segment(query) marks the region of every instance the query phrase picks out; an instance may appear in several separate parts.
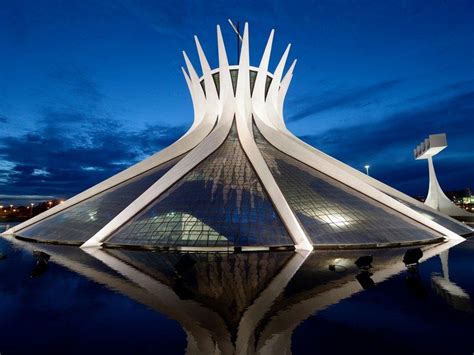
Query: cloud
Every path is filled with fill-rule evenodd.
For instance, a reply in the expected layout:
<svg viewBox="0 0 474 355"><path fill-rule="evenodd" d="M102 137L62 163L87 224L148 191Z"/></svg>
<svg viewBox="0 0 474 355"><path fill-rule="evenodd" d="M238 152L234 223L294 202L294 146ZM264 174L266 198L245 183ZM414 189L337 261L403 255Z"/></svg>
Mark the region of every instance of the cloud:
<svg viewBox="0 0 474 355"><path fill-rule="evenodd" d="M65 95L54 106L48 105L39 108L35 117L36 128L17 136L3 136L0 140L0 190L8 194L19 194L50 195L67 197L83 190L122 170L145 157L158 151L178 139L185 131L185 127L155 124L129 131L104 108L103 100L104 96L97 85L90 77L87 72L72 65L61 65L54 69L50 76L65 88Z"/></svg>
<svg viewBox="0 0 474 355"><path fill-rule="evenodd" d="M32 173L32 176L42 176L46 177L47 176L51 174L46 170L44 169L34 169Z"/></svg>
<svg viewBox="0 0 474 355"><path fill-rule="evenodd" d="M436 88L420 95L415 96L408 99L403 102L404 105L411 104L417 104L425 102L434 100L438 100L443 97L455 96L464 92L469 91L474 89L474 79L469 79L451 83L451 84Z"/></svg>
<svg viewBox="0 0 474 355"><path fill-rule="evenodd" d="M325 94L300 97L292 102L295 106L299 106L302 108L287 117L287 122L295 122L321 112L333 109L340 109L346 107L361 107L366 105L378 95L391 89L399 84L401 80L388 80L360 88L355 88L351 90L341 91L327 91Z"/></svg>
<svg viewBox="0 0 474 355"><path fill-rule="evenodd" d="M0 186L12 193L24 192L38 194L70 195L80 191L114 174L146 156L156 152L179 138L185 131L184 127L172 127L156 125L132 132L127 131L118 125L102 118L103 126L95 127L96 117L83 116L83 120L73 121L68 130L64 127L71 112L64 112L66 118L64 122L58 121L49 121L37 130L17 137L4 137L0 145L0 161L7 162L13 167L9 169L0 170ZM60 118L62 113L54 110L51 114L55 117Z"/></svg>
<svg viewBox="0 0 474 355"><path fill-rule="evenodd" d="M378 178L391 184L406 189L411 193L419 193L424 190L424 182L417 177L425 176L426 165L414 160L412 150L419 142L430 134L446 132L448 139L448 148L436 158L436 164L444 168L443 175L446 188L451 189L467 187L472 184L474 173L474 152L471 148L472 134L474 127L474 90L459 93L452 97L431 103L415 110L399 112L389 116L379 121L375 124L368 122L354 126L332 129L319 134L300 137L307 142L355 167L361 167L368 162L372 165L371 170Z"/></svg>
<svg viewBox="0 0 474 355"><path fill-rule="evenodd" d="M7 116L0 114L0 123L8 123L9 121L7 117Z"/></svg>
<svg viewBox="0 0 474 355"><path fill-rule="evenodd" d="M144 130L128 134L128 138L131 142L139 142L139 148L143 154L149 155L171 144L181 137L185 132L185 127L181 126L165 126L156 124L146 126Z"/></svg>

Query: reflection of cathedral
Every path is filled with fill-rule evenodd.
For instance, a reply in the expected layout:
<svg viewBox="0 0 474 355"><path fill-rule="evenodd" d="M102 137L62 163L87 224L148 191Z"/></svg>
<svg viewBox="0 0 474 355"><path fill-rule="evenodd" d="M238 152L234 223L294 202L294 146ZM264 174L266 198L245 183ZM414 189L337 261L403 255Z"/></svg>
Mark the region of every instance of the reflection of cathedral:
<svg viewBox="0 0 474 355"><path fill-rule="evenodd" d="M229 251L283 249L310 250L314 248L369 247L417 245L455 239L473 232L470 228L323 153L298 139L286 127L283 116L283 103L292 78L295 62L284 72L289 50L289 45L273 73L268 70L273 39L272 30L258 67L250 65L249 33L247 24L242 37L242 48L238 65L230 65L219 26L217 32L219 66L212 70L197 38L196 42L202 73L200 77L185 54L186 68L183 73L191 94L195 115L193 124L186 134L170 146L143 161L6 232L21 238L39 241L79 245L83 247L134 247L186 251Z"/></svg>
<svg viewBox="0 0 474 355"><path fill-rule="evenodd" d="M295 328L307 318L363 290L369 280L374 286L407 269L407 249L387 249L371 250L370 265L362 265L358 262L366 257L362 251L318 251L311 253L305 251L293 252L267 252L234 254L214 253L185 254L171 253L153 253L145 251L117 249L83 249L43 244L40 249L52 255L52 260L72 270L123 294L179 322L187 334L187 354L196 354L221 352L225 354L260 354L291 353L291 339ZM465 310L470 304L469 295L459 296L455 285L447 286L433 278L437 288L443 289L443 298L456 308L462 303ZM423 261L439 254L443 257L449 248L458 242L453 242L422 247ZM32 249L32 244L17 241L20 246ZM447 277L446 259L442 267Z"/></svg>

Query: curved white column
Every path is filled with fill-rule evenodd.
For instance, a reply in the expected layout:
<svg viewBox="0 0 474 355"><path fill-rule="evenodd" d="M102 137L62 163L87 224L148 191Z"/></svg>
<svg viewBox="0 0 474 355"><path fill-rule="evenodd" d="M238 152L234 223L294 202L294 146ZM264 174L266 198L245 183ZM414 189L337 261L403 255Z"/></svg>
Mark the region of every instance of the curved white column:
<svg viewBox="0 0 474 355"><path fill-rule="evenodd" d="M236 119L238 135L244 150L249 160L261 181L275 208L294 242L297 249L312 250L313 248L309 238L307 237L273 177L254 140L252 126L252 116L258 115L257 110L264 110L264 105L265 83L273 36L273 30L270 36L261 63L257 76L252 98L251 99L249 76L249 52L248 25L245 23L239 68L239 78L237 83L236 98Z"/></svg>
<svg viewBox="0 0 474 355"><path fill-rule="evenodd" d="M274 73L272 81L270 85L266 100L269 104L274 106L275 108L278 107L278 101L280 89L281 82L285 65L288 57L291 46L289 43L277 66Z"/></svg>
<svg viewBox="0 0 474 355"><path fill-rule="evenodd" d="M276 182L272 174L260 152L253 138L253 134L245 123L243 117L237 114L237 126L239 137L241 140L243 148L249 160L254 168L275 208L295 244L295 249L312 250L313 246L287 202L282 192Z"/></svg>
<svg viewBox="0 0 474 355"><path fill-rule="evenodd" d="M255 83L253 90L251 101L252 105L252 111L256 113L265 120L267 124L271 125L273 123L267 120L268 116L265 112L266 107L265 98L265 93L268 69L272 46L274 34L274 30L272 30L269 37L263 54L258 68L257 75ZM278 78L273 78L271 82L278 80ZM271 86L269 90L270 93Z"/></svg>

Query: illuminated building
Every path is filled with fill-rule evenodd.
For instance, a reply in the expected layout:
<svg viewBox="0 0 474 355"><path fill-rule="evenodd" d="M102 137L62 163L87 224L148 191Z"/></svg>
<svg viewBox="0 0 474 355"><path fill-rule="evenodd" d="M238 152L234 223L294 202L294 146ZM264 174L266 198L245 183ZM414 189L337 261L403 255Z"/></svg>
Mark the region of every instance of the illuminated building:
<svg viewBox="0 0 474 355"><path fill-rule="evenodd" d="M311 249L316 248L367 247L410 245L458 238L462 235L471 233L472 229L432 209L404 194L358 171L304 143L287 130L283 116L283 103L294 72L295 61L284 74L289 45L272 74L268 69L273 38L272 31L258 67L250 65L248 25L244 30L239 65L229 65L219 26L217 30L219 66L212 70L197 38L196 43L202 70L200 77L185 54L186 69L183 73L190 91L194 108L194 122L186 134L170 146L141 162L8 231L17 237L39 241L80 245L84 247L137 247L184 250L240 251L279 248Z"/></svg>

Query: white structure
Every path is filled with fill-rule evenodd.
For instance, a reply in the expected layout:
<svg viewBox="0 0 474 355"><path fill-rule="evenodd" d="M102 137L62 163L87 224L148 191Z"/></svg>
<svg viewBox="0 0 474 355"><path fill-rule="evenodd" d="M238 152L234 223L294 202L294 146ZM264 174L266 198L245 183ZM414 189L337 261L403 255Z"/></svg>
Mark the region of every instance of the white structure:
<svg viewBox="0 0 474 355"><path fill-rule="evenodd" d="M428 161L429 175L429 187L427 196L425 202L426 205L450 216L458 218L469 217L474 217L472 214L456 206L444 193L437 179L433 163L433 157L447 147L446 133L431 135L417 146L414 150L414 155L417 160L425 159Z"/></svg>
<svg viewBox="0 0 474 355"><path fill-rule="evenodd" d="M184 52L187 70L182 70L191 95L194 108L194 121L187 133L176 142L158 153L55 207L7 231L17 237L39 241L82 245L82 247L125 246L187 250L256 250L287 247L308 250L314 247L371 247L416 244L459 238L473 230L329 156L303 142L289 132L283 118L283 104L293 73L296 61L284 72L290 46L285 50L273 74L268 69L274 32L271 32L258 68L250 65L248 27L246 23L242 40L242 48L238 65L229 65L221 31L217 26L219 68L212 69L196 36L195 40L202 70L201 78Z"/></svg>

